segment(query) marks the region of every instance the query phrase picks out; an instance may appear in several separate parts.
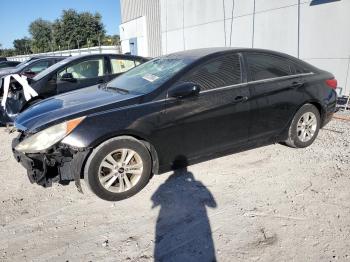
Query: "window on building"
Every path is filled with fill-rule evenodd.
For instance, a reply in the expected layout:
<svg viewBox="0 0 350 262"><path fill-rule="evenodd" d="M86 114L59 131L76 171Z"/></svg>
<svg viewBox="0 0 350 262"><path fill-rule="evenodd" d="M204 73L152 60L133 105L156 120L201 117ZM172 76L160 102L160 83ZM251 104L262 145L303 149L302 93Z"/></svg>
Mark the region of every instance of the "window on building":
<svg viewBox="0 0 350 262"><path fill-rule="evenodd" d="M241 83L241 71L240 60L238 54L231 54L216 58L199 66L193 70L187 75L180 80L186 82L192 82L200 85L203 90L208 90L220 87L229 86Z"/></svg>
<svg viewBox="0 0 350 262"><path fill-rule="evenodd" d="M333 2L337 2L342 0L312 0L310 4L310 6L325 4Z"/></svg>
<svg viewBox="0 0 350 262"><path fill-rule="evenodd" d="M254 81L267 79L286 76L294 74L294 66L285 59L280 57L262 54L247 54L247 58L248 66L251 76L251 80Z"/></svg>

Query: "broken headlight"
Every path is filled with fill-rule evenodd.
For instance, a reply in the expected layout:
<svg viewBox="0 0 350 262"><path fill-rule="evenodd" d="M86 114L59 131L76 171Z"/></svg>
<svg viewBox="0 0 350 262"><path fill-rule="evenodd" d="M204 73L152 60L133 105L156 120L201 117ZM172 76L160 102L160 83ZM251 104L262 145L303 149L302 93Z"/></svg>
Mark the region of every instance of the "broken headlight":
<svg viewBox="0 0 350 262"><path fill-rule="evenodd" d="M85 117L81 117L58 124L43 130L25 139L19 144L15 148L15 150L24 153L37 153L41 151L45 150L51 147L60 141L64 138L70 133L82 122Z"/></svg>

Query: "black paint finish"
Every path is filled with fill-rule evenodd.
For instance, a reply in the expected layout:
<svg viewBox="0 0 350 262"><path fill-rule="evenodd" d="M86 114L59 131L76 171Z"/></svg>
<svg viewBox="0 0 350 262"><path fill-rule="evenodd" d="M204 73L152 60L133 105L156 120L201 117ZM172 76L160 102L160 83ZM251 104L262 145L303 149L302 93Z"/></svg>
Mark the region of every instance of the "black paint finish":
<svg viewBox="0 0 350 262"><path fill-rule="evenodd" d="M25 134L34 133L60 122L82 116L87 116L84 120L69 136L81 143L82 148L90 150L109 138L121 135L129 135L145 141L152 152L152 157L157 162L154 168L155 174L171 170L175 159L181 154L191 163L212 158L219 154L247 146L282 141L286 139L289 125L294 115L300 107L306 103L313 103L320 111L323 126L329 121L335 109L336 101L336 92L325 84L325 80L334 78L332 74L321 70L290 56L272 51L252 49L233 49L221 48L187 51L170 55L174 57L189 57L192 62L155 90L147 94L130 93L106 89L96 86L57 96L37 104L18 116L15 124ZM222 86L212 89L207 89L193 95L180 98L169 97L168 92L177 86L183 77L189 72L214 59L238 53L241 61L241 83L230 86ZM247 54L265 54L267 59L271 56L282 58L289 66L284 70L271 67L267 68L265 74L274 74L276 76L259 80L253 80L253 73L248 65ZM267 60L262 66L269 64Z"/></svg>

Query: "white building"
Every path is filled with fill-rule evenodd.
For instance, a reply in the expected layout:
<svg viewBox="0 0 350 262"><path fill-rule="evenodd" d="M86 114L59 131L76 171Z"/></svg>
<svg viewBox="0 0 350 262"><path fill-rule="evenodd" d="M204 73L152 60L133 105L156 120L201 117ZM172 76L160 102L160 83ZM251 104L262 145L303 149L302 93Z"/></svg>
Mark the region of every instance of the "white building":
<svg viewBox="0 0 350 262"><path fill-rule="evenodd" d="M335 74L340 87L338 91L341 94L350 94L350 0L226 0L121 0L122 14L122 22L120 29L122 44L122 51L145 56L156 56L182 50L205 47L224 46L266 48L284 52L300 58Z"/></svg>

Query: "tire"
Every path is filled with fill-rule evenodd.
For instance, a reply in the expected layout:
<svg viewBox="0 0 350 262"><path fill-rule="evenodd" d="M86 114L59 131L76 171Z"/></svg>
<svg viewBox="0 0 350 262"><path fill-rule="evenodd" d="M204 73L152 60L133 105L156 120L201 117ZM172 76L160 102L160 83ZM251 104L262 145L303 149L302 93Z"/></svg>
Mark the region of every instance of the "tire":
<svg viewBox="0 0 350 262"><path fill-rule="evenodd" d="M288 138L285 142L288 146L296 148L304 148L309 146L313 143L317 136L319 131L321 122L319 110L312 104L305 104L298 110L293 119L289 128L288 134Z"/></svg>
<svg viewBox="0 0 350 262"><path fill-rule="evenodd" d="M100 198L109 201L119 201L131 197L140 191L146 186L150 179L152 170L152 162L150 154L148 150L143 143L133 137L121 136L106 141L93 150L87 161L84 170L84 179L86 184L91 191Z"/></svg>

